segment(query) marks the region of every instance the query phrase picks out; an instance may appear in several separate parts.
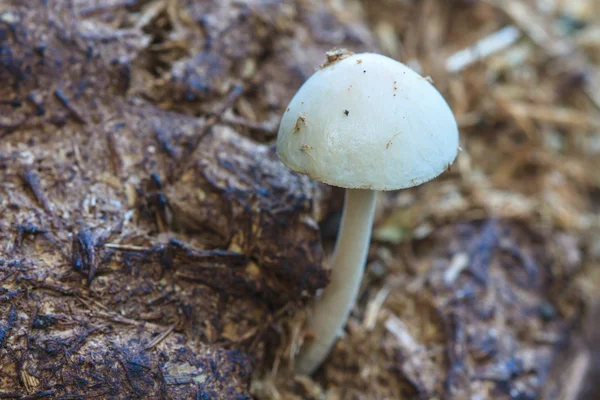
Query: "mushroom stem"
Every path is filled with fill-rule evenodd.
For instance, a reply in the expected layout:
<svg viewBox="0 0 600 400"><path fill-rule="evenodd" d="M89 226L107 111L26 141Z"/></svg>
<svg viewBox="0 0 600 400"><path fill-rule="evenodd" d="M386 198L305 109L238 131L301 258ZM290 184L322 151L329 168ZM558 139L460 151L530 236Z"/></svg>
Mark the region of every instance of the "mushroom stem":
<svg viewBox="0 0 600 400"><path fill-rule="evenodd" d="M307 328L315 334L314 341L304 344L296 360L296 371L301 374L310 375L316 370L327 356L337 337L341 333L358 294L363 274L369 246L375 208L376 190L346 189L344 207L341 224L331 262L331 277L330 283L316 303Z"/></svg>

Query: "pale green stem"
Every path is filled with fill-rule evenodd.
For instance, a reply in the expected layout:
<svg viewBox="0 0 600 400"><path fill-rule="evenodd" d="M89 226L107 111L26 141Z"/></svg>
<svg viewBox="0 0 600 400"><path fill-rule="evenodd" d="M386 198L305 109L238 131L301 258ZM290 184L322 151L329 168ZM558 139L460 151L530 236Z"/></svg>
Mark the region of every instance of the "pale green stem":
<svg viewBox="0 0 600 400"><path fill-rule="evenodd" d="M356 301L362 278L370 241L375 207L376 191L355 189L347 189L345 193L345 201L341 224L331 262L331 281L315 304L313 312L308 324L308 329L315 334L315 339L304 344L295 362L297 372L306 375L312 374L320 365L326 357L346 324L349 314Z"/></svg>

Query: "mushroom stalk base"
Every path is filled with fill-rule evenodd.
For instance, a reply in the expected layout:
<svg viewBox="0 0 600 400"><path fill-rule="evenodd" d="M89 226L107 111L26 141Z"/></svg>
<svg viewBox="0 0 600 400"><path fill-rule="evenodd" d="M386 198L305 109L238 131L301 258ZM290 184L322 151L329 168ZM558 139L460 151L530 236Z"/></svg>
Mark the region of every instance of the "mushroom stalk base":
<svg viewBox="0 0 600 400"><path fill-rule="evenodd" d="M361 282L370 241L375 207L376 190L347 189L345 193L345 200L341 224L331 262L331 281L315 304L313 312L308 324L308 330L314 332L315 338L313 342L303 344L295 363L298 374L310 375L316 370L327 356L331 348L345 325L351 310L356 301Z"/></svg>

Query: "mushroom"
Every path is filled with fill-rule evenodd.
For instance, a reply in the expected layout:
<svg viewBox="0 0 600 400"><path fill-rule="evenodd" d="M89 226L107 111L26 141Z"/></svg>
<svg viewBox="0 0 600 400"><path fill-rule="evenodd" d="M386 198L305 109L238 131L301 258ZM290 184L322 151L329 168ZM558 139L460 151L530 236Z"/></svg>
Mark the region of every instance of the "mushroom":
<svg viewBox="0 0 600 400"><path fill-rule="evenodd" d="M406 66L390 58L373 53L357 54L337 51L336 56L328 55L328 62L305 82L292 99L282 118L277 139L277 153L282 162L289 168L319 181L346 189L342 221L330 265L331 273L330 283L317 300L308 323L308 329L314 333L314 340L303 345L296 359L296 372L311 375L324 360L344 326L358 294L370 241L377 192L401 189L419 185L436 177L448 169L456 157L459 145L457 124L451 110L445 100L429 81Z"/></svg>

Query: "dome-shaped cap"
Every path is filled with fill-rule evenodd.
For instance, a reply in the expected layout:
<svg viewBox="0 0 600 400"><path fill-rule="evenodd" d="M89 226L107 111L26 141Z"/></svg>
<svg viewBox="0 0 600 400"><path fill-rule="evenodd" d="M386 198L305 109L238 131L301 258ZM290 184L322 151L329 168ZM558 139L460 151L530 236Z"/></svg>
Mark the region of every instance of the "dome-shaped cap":
<svg viewBox="0 0 600 400"><path fill-rule="evenodd" d="M424 78L401 63L381 55L368 53L348 55L342 54L339 60L332 59L306 81L293 98L282 118L277 139L277 152L280 158L289 168L331 185L343 187L379 190L394 190L418 185L438 176L452 164L458 151L458 128L452 112L441 94Z"/></svg>

